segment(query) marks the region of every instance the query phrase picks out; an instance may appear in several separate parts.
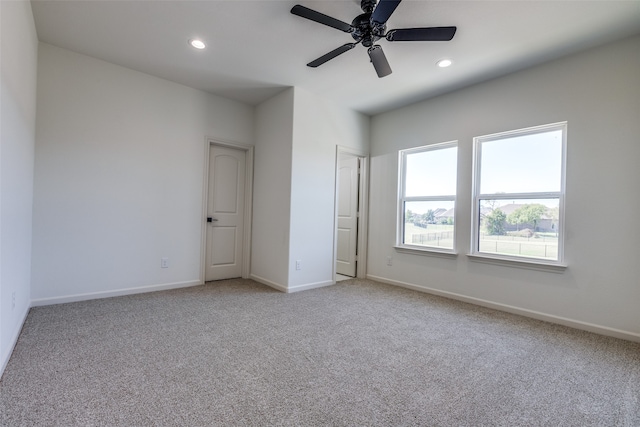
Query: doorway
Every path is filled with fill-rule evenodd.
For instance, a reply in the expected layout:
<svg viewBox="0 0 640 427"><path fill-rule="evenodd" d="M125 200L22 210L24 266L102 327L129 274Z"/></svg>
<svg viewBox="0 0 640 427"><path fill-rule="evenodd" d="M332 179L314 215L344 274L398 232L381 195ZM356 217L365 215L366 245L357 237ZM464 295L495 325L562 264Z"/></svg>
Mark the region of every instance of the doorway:
<svg viewBox="0 0 640 427"><path fill-rule="evenodd" d="M245 278L249 275L251 199L253 160L253 148L236 144L207 141L204 194L203 225L202 268L201 274L203 282L241 277Z"/></svg>
<svg viewBox="0 0 640 427"><path fill-rule="evenodd" d="M336 158L336 204L335 257L334 280L338 281L350 278L366 277L366 231L367 159L366 155L344 148L338 147Z"/></svg>

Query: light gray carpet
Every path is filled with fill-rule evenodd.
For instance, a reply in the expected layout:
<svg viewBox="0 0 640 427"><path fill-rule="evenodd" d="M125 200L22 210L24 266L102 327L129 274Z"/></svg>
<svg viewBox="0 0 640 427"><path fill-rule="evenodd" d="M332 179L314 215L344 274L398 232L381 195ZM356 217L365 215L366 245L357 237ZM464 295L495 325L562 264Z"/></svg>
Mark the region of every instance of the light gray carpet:
<svg viewBox="0 0 640 427"><path fill-rule="evenodd" d="M349 280L334 286L287 295L251 281L238 279L178 290L36 308L32 309L0 384L0 405L2 426L44 425L89 426L333 425L516 426L640 426L640 344L618 340L369 281Z"/></svg>

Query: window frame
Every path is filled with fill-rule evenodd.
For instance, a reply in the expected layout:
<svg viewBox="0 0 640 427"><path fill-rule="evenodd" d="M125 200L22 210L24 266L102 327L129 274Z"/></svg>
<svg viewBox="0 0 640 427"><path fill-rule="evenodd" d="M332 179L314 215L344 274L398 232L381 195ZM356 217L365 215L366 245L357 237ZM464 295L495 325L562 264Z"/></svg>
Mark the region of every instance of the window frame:
<svg viewBox="0 0 640 427"><path fill-rule="evenodd" d="M457 196L458 176L458 140L444 142L399 150L398 169L399 176L398 183L398 197L396 231L396 243L395 247L397 251L422 254L447 255L457 255L456 244L456 225L457 205L456 200ZM406 159L408 155L451 148L456 148L456 182L455 186L456 190L456 194L451 195L433 196L413 196L409 197L405 196L406 186ZM453 234L453 243L452 248L433 246L408 244L403 242L405 234L404 207L406 202L419 202L421 201L442 201L453 202L454 215Z"/></svg>
<svg viewBox="0 0 640 427"><path fill-rule="evenodd" d="M472 196L471 241L471 250L468 256L483 261L494 261L499 264L509 263L522 267L528 265L550 266L550 271L557 267L562 270L566 267L564 252L564 243L566 232L566 227L564 214L565 208L566 182L566 160L568 121L554 123L502 132L477 137L473 137L473 173ZM548 132L556 130L562 130L560 177L560 190L553 192L536 192L480 194L481 178L482 144L493 141ZM558 199L559 206L558 219L558 256L556 260L518 255L508 255L479 251L480 237L480 200L514 200L547 199Z"/></svg>

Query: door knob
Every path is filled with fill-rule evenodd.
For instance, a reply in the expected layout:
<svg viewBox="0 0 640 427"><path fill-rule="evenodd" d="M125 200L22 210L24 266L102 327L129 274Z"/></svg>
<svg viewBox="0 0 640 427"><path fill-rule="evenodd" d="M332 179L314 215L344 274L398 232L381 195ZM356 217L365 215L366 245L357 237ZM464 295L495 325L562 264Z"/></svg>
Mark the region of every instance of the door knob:
<svg viewBox="0 0 640 427"><path fill-rule="evenodd" d="M209 223L213 222L217 222L219 220L211 217L207 217L207 222Z"/></svg>

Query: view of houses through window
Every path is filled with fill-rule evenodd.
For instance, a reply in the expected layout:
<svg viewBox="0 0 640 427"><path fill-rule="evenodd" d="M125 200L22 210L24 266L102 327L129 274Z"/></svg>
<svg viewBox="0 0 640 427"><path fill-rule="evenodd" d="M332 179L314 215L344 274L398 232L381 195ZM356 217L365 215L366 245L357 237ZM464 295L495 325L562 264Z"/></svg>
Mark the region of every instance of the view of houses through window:
<svg viewBox="0 0 640 427"><path fill-rule="evenodd" d="M496 258L533 258L558 264L563 260L563 221L564 173L566 138L566 123L557 123L474 138L473 235L471 253ZM455 211L457 176L457 141L402 150L399 152L400 190L398 217L398 246L413 249L455 252Z"/></svg>
<svg viewBox="0 0 640 427"><path fill-rule="evenodd" d="M455 223L455 205L457 173L457 142L450 142L400 151L401 187L401 193L399 218L400 240L399 245L409 247L418 247L422 249L436 248L440 250L453 250L455 246Z"/></svg>
<svg viewBox="0 0 640 427"><path fill-rule="evenodd" d="M558 259L559 213L559 199L510 200L512 201L490 199L480 200L480 215L479 252L502 254L507 255L535 257L556 260Z"/></svg>
<svg viewBox="0 0 640 427"><path fill-rule="evenodd" d="M405 202L404 230L404 243L409 244L450 248L454 248L454 202L450 201L441 201L437 202Z"/></svg>
<svg viewBox="0 0 640 427"><path fill-rule="evenodd" d="M474 253L511 257L537 258L550 261L562 261L562 202L564 195L564 155L566 123L559 123L483 137L475 138L476 171L475 190Z"/></svg>

